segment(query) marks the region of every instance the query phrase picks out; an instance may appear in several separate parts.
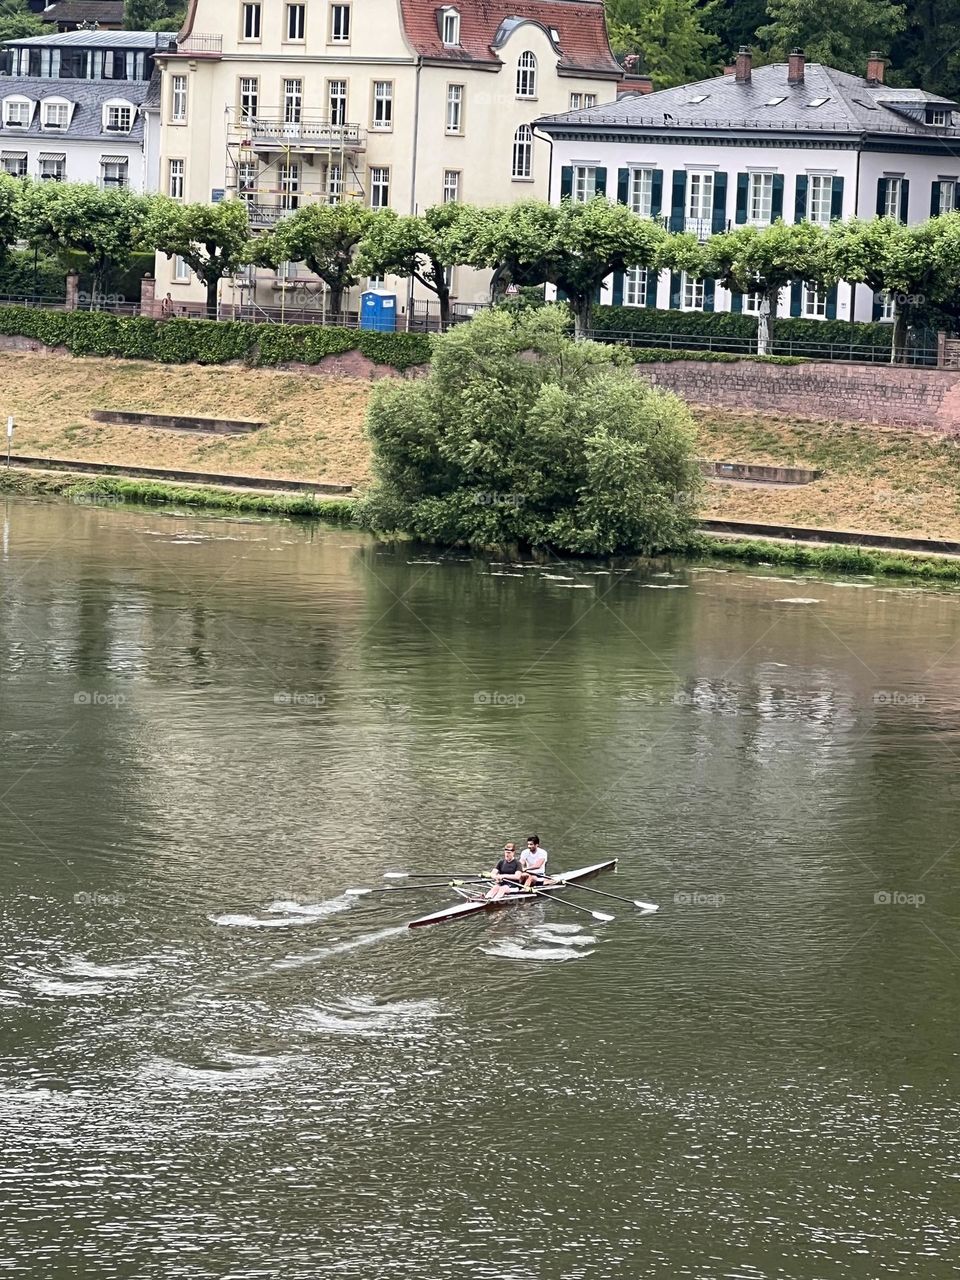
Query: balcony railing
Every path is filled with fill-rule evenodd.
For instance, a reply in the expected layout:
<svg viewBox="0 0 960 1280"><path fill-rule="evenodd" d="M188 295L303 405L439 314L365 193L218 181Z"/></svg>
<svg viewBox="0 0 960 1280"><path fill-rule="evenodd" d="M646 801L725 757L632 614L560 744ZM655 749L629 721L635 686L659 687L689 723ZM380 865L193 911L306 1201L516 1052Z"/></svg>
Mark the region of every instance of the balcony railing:
<svg viewBox="0 0 960 1280"><path fill-rule="evenodd" d="M286 121L279 114L275 117L261 116L236 121L235 127L251 144L254 149L268 150L289 147L305 149L358 151L366 148L366 132L357 124L339 124L322 117L305 118L295 121Z"/></svg>
<svg viewBox="0 0 960 1280"><path fill-rule="evenodd" d="M216 58L222 56L222 46L223 38L221 34L205 34L199 33L190 35L180 42L171 42L169 52L180 56Z"/></svg>

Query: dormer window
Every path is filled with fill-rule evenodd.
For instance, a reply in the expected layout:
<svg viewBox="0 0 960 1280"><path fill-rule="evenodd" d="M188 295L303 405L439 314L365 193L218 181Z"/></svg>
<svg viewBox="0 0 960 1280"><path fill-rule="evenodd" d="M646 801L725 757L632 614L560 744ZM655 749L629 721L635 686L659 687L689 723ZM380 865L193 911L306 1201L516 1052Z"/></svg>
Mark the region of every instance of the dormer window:
<svg viewBox="0 0 960 1280"><path fill-rule="evenodd" d="M69 123L69 104L64 101L47 101L42 104L42 129L47 130L65 130Z"/></svg>
<svg viewBox="0 0 960 1280"><path fill-rule="evenodd" d="M116 104L107 104L104 108L104 129L110 132L129 133L132 127L133 117L133 107L129 104L120 103Z"/></svg>
<svg viewBox="0 0 960 1280"><path fill-rule="evenodd" d="M29 99L21 98L10 98L5 100L4 105L3 121L5 126L15 128L25 128L29 126L32 120L33 104Z"/></svg>
<svg viewBox="0 0 960 1280"><path fill-rule="evenodd" d="M454 8L443 8L441 12L441 34L443 46L452 47L460 46L460 13Z"/></svg>
<svg viewBox="0 0 960 1280"><path fill-rule="evenodd" d="M950 123L950 113L944 108L928 108L926 114L926 122L932 126L947 127Z"/></svg>

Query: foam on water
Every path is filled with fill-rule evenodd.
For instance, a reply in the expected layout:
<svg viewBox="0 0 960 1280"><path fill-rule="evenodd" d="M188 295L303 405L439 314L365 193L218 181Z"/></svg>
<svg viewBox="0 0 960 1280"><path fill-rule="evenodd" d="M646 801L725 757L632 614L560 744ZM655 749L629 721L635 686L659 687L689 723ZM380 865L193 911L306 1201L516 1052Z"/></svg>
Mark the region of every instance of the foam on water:
<svg viewBox="0 0 960 1280"><path fill-rule="evenodd" d="M304 904L291 901L274 901L264 909L271 915L260 916L238 913L230 913L207 916L212 923L219 926L253 928L277 928L303 926L321 918L347 910L358 900L343 894L335 898L315 904Z"/></svg>
<svg viewBox="0 0 960 1280"><path fill-rule="evenodd" d="M578 951L563 947L531 947L505 940L489 946L480 947L484 953L499 958L541 961L563 961L581 958L592 955L593 951Z"/></svg>

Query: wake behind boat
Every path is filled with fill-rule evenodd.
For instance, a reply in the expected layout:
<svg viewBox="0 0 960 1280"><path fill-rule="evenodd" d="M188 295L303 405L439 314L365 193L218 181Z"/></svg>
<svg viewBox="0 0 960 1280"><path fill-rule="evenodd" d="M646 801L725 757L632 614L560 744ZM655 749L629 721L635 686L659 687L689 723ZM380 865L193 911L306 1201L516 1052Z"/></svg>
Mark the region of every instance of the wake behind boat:
<svg viewBox="0 0 960 1280"><path fill-rule="evenodd" d="M413 928L455 920L481 912L537 901L555 893L567 886L576 884L606 871L616 869L618 860L614 858L594 865L551 876L551 884L545 884L534 893L518 890L510 891L500 897L471 899L410 921L408 927Z"/></svg>

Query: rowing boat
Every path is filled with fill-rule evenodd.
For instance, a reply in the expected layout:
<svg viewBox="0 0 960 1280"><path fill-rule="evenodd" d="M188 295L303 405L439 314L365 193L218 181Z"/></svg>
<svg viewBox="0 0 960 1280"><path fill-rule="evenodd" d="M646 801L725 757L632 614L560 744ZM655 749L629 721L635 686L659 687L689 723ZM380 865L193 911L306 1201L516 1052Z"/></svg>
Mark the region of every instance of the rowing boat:
<svg viewBox="0 0 960 1280"><path fill-rule="evenodd" d="M542 900L543 896L556 892L564 887L593 877L602 872L616 869L618 859L611 860L552 876L554 884L546 885L536 893L513 891L494 899L483 898L460 903L410 921L408 927L412 928L441 923L489 910Z"/></svg>

